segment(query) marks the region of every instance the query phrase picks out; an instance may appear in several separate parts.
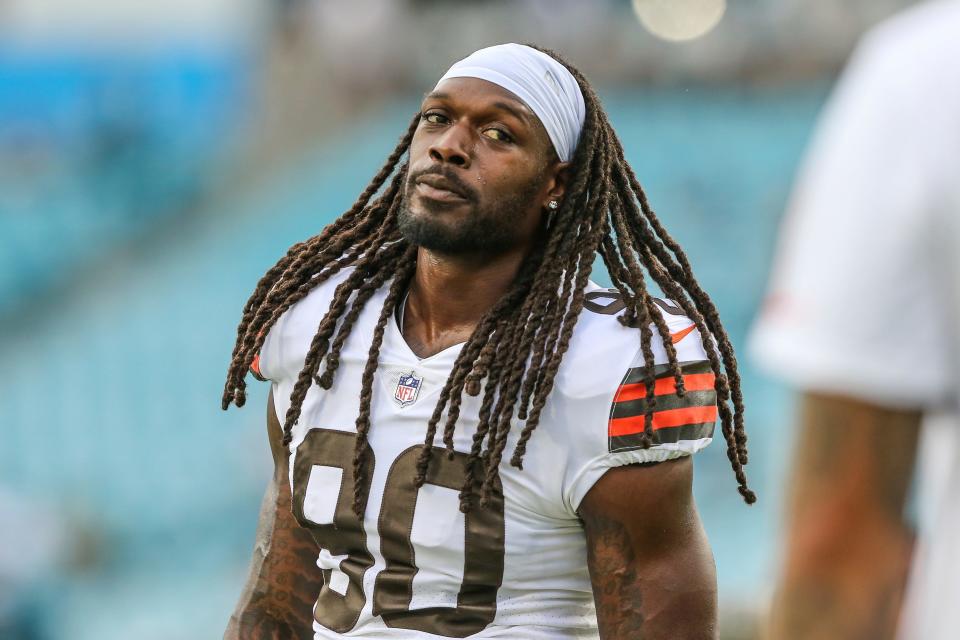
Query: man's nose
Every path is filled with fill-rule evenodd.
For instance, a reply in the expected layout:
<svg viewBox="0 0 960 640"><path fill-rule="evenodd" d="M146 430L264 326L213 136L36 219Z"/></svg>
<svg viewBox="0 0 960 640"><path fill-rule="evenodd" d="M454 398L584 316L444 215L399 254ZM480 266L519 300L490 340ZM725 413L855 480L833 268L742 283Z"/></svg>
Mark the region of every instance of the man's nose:
<svg viewBox="0 0 960 640"><path fill-rule="evenodd" d="M463 168L468 168L470 163L472 144L471 137L465 125L459 124L453 124L436 138L429 148L429 154L434 161L450 163Z"/></svg>

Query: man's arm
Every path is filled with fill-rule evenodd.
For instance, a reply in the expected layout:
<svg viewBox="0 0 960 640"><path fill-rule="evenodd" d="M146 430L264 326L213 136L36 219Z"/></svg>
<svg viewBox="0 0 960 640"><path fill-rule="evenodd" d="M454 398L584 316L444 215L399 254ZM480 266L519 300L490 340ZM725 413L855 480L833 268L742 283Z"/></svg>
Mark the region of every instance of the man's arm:
<svg viewBox="0 0 960 640"><path fill-rule="evenodd" d="M323 582L321 573L316 564L319 549L307 530L300 527L292 515L287 452L281 441L281 427L276 417L271 393L268 402L267 428L275 470L263 500L250 573L236 610L230 620L223 640L296 640L312 638L313 607Z"/></svg>
<svg viewBox="0 0 960 640"><path fill-rule="evenodd" d="M787 542L784 571L773 609L769 638L779 640L882 640L893 637L909 567L913 536L903 517L904 505L913 472L921 415L919 411L891 410L853 399L806 393L801 400L799 441L794 461L787 515Z"/></svg>
<svg viewBox="0 0 960 640"><path fill-rule="evenodd" d="M588 562L596 605L600 634L602 640L712 640L717 638L717 592L715 564L692 497L692 460L684 458L652 465L632 465L608 470L585 496L579 509L587 537Z"/></svg>

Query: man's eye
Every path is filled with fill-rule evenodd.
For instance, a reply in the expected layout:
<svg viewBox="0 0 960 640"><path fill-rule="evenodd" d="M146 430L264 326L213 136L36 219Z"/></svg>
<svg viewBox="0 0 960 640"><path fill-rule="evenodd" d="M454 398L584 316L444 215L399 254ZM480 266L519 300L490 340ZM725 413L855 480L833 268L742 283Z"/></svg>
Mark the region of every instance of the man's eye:
<svg viewBox="0 0 960 640"><path fill-rule="evenodd" d="M437 113L428 113L423 116L424 120L432 124L442 124L447 122L447 118L441 114Z"/></svg>
<svg viewBox="0 0 960 640"><path fill-rule="evenodd" d="M500 129L494 128L489 128L485 130L484 129L483 134L495 140L503 142L512 142L513 138L509 134L504 131Z"/></svg>

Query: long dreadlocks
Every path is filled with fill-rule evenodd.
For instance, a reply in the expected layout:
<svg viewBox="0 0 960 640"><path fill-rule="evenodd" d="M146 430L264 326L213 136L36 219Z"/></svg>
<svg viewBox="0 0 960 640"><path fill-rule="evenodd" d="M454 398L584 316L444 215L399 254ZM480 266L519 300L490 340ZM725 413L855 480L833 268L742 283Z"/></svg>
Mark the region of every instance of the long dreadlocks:
<svg viewBox="0 0 960 640"><path fill-rule="evenodd" d="M538 424L584 303L584 293L595 255L599 253L626 308L619 322L638 328L645 366L646 406L643 447L653 444L652 420L656 405L651 323L664 338L670 333L646 286L645 272L697 326L713 372L721 429L740 494L749 505L757 500L742 469L748 460L743 418L744 408L735 356L714 304L695 280L688 259L654 214L592 87L581 73L549 49L540 49L566 66L578 82L586 104L585 122L572 163L568 191L549 225L544 243L526 258L509 290L482 318L460 352L426 428L425 442L417 466L416 486L424 484L438 429L443 422L442 440L450 457L463 394L483 395L460 499L463 512L472 508L476 494L484 506L497 485L499 467L515 415L524 424L509 463L521 469L526 446ZM305 397L312 383L329 390L339 365L341 350L366 302L389 281L389 289L375 329L363 375L356 426L357 438L353 464L358 489L353 510L362 514L360 487L364 486L373 382L385 329L414 274L416 249L401 236L397 223L408 166L401 162L422 116L417 113L391 155L352 207L315 237L295 245L260 280L244 308L222 398L222 408L245 403L245 376L268 332L283 313L321 283L348 266L354 269L336 289L328 311L319 324L294 387L283 425L283 443L288 446ZM663 340L678 396L685 394L677 353L670 340Z"/></svg>

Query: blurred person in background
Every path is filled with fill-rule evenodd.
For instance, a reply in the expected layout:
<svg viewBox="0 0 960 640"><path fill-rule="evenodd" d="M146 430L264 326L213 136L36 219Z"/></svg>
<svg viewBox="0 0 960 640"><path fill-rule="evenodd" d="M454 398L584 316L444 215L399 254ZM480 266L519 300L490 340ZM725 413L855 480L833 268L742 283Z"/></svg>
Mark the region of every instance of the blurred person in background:
<svg viewBox="0 0 960 640"><path fill-rule="evenodd" d="M898 635L907 640L945 640L960 637L960 443L955 432L937 433L933 446L946 464L939 468L920 456L919 471L930 479L918 501L936 503L915 551L914 534L905 511L925 415L957 410L960 370L960 1L943 0L914 7L874 28L862 39L825 111L783 225L780 245L767 300L752 337L751 351L761 363L800 389L797 441L787 507L785 560L772 611L768 637L778 640L880 640Z"/></svg>
<svg viewBox="0 0 960 640"><path fill-rule="evenodd" d="M748 504L755 500L742 469L747 459L739 380L731 346L712 303L696 282L683 253L654 216L593 90L578 72L542 50L513 44L482 49L451 67L423 103L397 148L352 208L318 235L293 247L262 279L244 309L222 403L244 405L246 372L272 382L267 425L276 471L263 505L257 546L247 585L225 635L227 639L468 637L705 639L718 637L715 565L692 496L692 454L709 444L718 415L740 492ZM588 280L597 253L607 266L616 289L602 289ZM644 271L674 300L659 300L646 291Z"/></svg>

